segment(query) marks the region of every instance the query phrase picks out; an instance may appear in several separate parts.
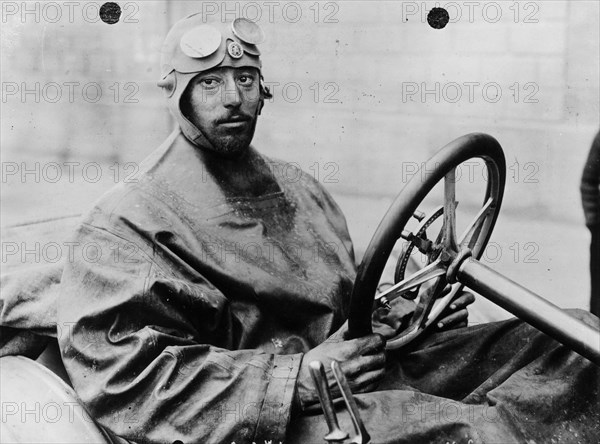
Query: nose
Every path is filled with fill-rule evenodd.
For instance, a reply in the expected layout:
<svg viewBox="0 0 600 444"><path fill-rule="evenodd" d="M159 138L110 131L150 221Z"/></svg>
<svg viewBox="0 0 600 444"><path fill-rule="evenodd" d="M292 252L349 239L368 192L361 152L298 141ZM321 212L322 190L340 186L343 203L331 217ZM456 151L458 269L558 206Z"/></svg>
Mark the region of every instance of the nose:
<svg viewBox="0 0 600 444"><path fill-rule="evenodd" d="M225 79L225 87L223 91L223 105L227 108L236 108L240 106L242 102L241 93L234 79L233 75L227 75Z"/></svg>

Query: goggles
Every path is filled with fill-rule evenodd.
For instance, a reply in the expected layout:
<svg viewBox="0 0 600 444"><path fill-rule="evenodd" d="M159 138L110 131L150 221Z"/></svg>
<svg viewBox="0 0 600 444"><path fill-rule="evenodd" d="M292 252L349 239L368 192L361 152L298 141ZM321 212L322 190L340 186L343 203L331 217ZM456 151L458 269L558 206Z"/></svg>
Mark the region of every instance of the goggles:
<svg viewBox="0 0 600 444"><path fill-rule="evenodd" d="M253 66L260 69L260 52L257 46L265 40L264 32L259 25L245 18L237 18L232 22L230 27L221 31L210 24L202 24L186 31L179 40L179 50L175 52L170 64L172 68L181 73L189 73L198 72L210 69L220 64L229 56L233 66Z"/></svg>

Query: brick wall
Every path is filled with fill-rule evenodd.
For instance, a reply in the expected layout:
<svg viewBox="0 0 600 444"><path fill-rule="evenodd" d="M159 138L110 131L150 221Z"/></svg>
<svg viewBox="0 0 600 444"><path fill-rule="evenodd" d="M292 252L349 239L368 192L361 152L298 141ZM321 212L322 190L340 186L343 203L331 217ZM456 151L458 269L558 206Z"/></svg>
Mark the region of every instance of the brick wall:
<svg viewBox="0 0 600 444"><path fill-rule="evenodd" d="M482 131L495 135L505 149L509 167L505 208L509 211L531 210L531 215L581 221L578 188L581 169L592 138L599 127L598 3L592 2L437 2L446 7L452 20L443 30L434 30L425 22L429 10L435 6L434 2L343 2L302 3L300 18L295 4L279 1L261 8L261 21L269 37L264 47L264 70L267 81L274 83L275 100L267 105L255 140L262 150L279 157L295 161L322 179L329 175L327 186L335 192L352 195L393 196L408 179L413 163L419 164L445 143L467 132ZM255 2L224 5L220 2L205 2L207 21L228 19L235 10L256 18ZM197 11L199 6L179 3L172 7L173 18Z"/></svg>

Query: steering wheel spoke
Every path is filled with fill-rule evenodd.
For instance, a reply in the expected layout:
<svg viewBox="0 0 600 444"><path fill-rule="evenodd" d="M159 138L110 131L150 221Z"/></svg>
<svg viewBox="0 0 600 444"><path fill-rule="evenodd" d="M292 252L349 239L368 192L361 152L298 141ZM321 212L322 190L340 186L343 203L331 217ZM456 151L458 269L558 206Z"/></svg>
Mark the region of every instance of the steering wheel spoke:
<svg viewBox="0 0 600 444"><path fill-rule="evenodd" d="M439 258L433 262L407 278L399 282L375 297L375 300L383 304L391 298L401 296L426 282L438 277L446 274L446 267Z"/></svg>
<svg viewBox="0 0 600 444"><path fill-rule="evenodd" d="M477 247L476 243L486 220L492 209L492 205L494 201L492 197L489 197L476 216L462 234L458 241L460 248L468 248L472 250Z"/></svg>
<svg viewBox="0 0 600 444"><path fill-rule="evenodd" d="M457 203L455 199L456 177L456 168L452 168L444 177L444 210L443 229L442 227L443 235L442 245L445 249L454 252L458 251L456 236L456 209Z"/></svg>

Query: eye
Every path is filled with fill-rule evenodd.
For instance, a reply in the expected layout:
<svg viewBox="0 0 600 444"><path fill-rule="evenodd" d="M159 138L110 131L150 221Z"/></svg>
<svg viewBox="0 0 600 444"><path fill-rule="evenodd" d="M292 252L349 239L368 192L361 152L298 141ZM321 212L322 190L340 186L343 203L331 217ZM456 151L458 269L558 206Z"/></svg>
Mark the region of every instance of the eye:
<svg viewBox="0 0 600 444"><path fill-rule="evenodd" d="M215 78L201 78L199 82L203 87L208 89L212 89L216 88L219 84L219 80Z"/></svg>
<svg viewBox="0 0 600 444"><path fill-rule="evenodd" d="M253 75L245 74L243 74L238 77L238 82L243 86L250 86L254 83L255 79Z"/></svg>

